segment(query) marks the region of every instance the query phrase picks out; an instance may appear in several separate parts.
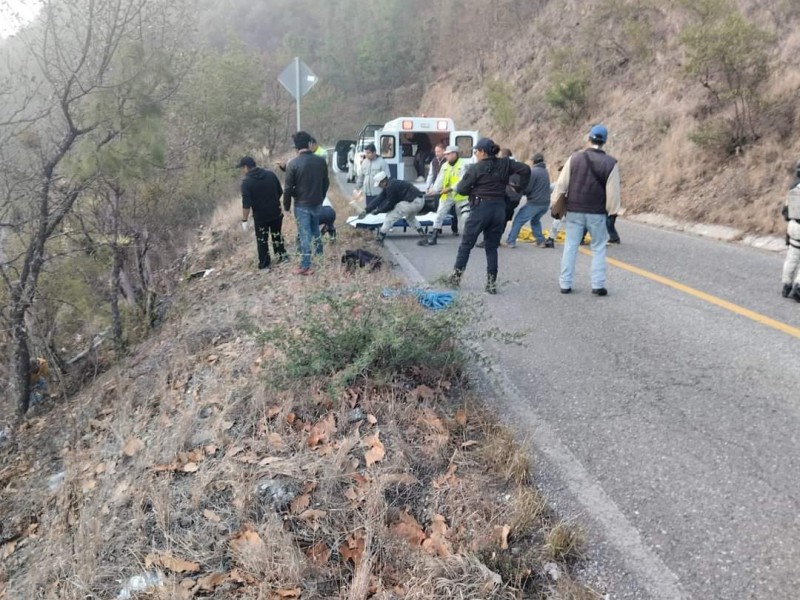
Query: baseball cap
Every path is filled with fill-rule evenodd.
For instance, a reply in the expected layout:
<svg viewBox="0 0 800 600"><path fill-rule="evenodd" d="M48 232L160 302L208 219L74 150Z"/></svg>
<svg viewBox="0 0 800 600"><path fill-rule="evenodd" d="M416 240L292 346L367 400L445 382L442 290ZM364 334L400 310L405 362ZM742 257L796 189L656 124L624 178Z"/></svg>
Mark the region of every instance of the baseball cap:
<svg viewBox="0 0 800 600"><path fill-rule="evenodd" d="M536 153L532 156L531 160L533 164L537 164L544 163L544 157L542 153Z"/></svg>
<svg viewBox="0 0 800 600"><path fill-rule="evenodd" d="M601 143L606 143L608 136L608 131L606 127L601 124L597 124L592 127L589 133L589 140L594 142Z"/></svg>
<svg viewBox="0 0 800 600"><path fill-rule="evenodd" d="M445 152L446 153L451 153L453 152L458 153L460 150L458 146L456 145L450 145L446 147Z"/></svg>
<svg viewBox="0 0 800 600"><path fill-rule="evenodd" d="M475 144L474 148L482 151L490 155L496 146L493 140L489 138L482 138Z"/></svg>
<svg viewBox="0 0 800 600"><path fill-rule="evenodd" d="M378 185L387 178L387 175L382 171L379 172L374 175L373 180L374 185Z"/></svg>
<svg viewBox="0 0 800 600"><path fill-rule="evenodd" d="M249 156L244 156L237 162L236 168L248 167L249 168L255 168L256 164L255 160Z"/></svg>

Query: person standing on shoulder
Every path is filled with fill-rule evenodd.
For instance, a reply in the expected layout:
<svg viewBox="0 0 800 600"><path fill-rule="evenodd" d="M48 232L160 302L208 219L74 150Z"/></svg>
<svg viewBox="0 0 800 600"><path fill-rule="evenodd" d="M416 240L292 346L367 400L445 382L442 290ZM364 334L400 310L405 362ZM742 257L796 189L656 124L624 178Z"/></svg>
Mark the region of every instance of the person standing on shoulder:
<svg viewBox="0 0 800 600"><path fill-rule="evenodd" d="M436 180L431 188L432 193L440 194L439 205L431 233L419 241L418 245L436 245L438 236L441 235L444 219L455 206L456 213L460 228L463 230L470 213L469 198L456 192L457 185L461 181L468 166L466 160L460 158L458 147L453 145L446 148L445 153L446 162L440 169Z"/></svg>
<svg viewBox="0 0 800 600"><path fill-rule="evenodd" d="M591 239L592 260L591 271L592 294L606 297L606 247L608 240L607 215L616 215L620 208L620 178L617 160L602 150L608 138L608 129L599 123L591 128L588 138L589 144L587 148L573 154L565 163L552 194L553 205L562 193L566 198L566 235L559 280L561 293L567 294L572 291L574 270L578 249L583 237L584 229L588 229Z"/></svg>
<svg viewBox="0 0 800 600"><path fill-rule="evenodd" d="M365 157L362 162L358 176L356 188L364 197L366 211L371 212L376 198L382 190L376 186L374 182L376 174L383 172L388 179L391 175L389 167L384 158L378 156L376 147L372 142L365 147Z"/></svg>
<svg viewBox="0 0 800 600"><path fill-rule="evenodd" d="M371 214L387 213L378 234L377 240L382 246L387 234L397 220L404 218L409 226L413 227L420 236L425 236L424 230L416 218L424 205L423 193L412 184L403 180L390 179L382 172L378 172L374 177L374 185L381 190L380 194L376 197Z"/></svg>
<svg viewBox="0 0 800 600"><path fill-rule="evenodd" d="M246 230L250 213L252 211L258 256L258 269L269 269L271 262L269 250L269 240L271 239L276 258L279 263L288 260L281 231L283 218L281 207L281 196L283 192L280 182L272 171L258 167L251 156L243 156L237 164L244 176L241 184L242 206L242 227Z"/></svg>
<svg viewBox="0 0 800 600"><path fill-rule="evenodd" d="M312 136L309 144L309 148L313 154L323 159L327 165L328 157L328 152L318 144L317 140Z"/></svg>
<svg viewBox="0 0 800 600"><path fill-rule="evenodd" d="M315 254L320 255L323 251L319 225L320 208L327 193L329 185L328 169L327 164L322 158L313 154L309 148L311 137L306 131L299 131L292 135L297 154L287 165L283 203L285 212L289 212L294 198L294 215L296 219L301 256L301 263L292 273L299 275L308 275L313 274L311 267L312 242Z"/></svg>
<svg viewBox="0 0 800 600"><path fill-rule="evenodd" d="M532 165L530 182L525 191L526 202L516 213L507 240L507 245L512 248L516 248L516 243L520 230L525 223L530 222L531 229L536 240L537 247L544 248L548 247L542 230L541 219L549 209L551 186L548 172L545 164L544 157L541 153L535 153L530 161Z"/></svg>
<svg viewBox="0 0 800 600"><path fill-rule="evenodd" d="M786 243L788 247L787 254L783 268L782 284L782 297L791 298L800 303L800 161L795 166L795 176L791 184L787 201L783 208L782 213L787 223Z"/></svg>
<svg viewBox="0 0 800 600"><path fill-rule="evenodd" d="M477 162L469 167L456 188L456 194L469 197L470 214L458 252L453 272L448 282L455 287L459 286L471 252L480 234L484 234L487 263L487 276L486 291L491 294L497 294L498 256L498 249L505 226L506 208L506 189L512 176L517 176L519 189L527 188L531 173L529 167L512 159L497 157L500 149L490 138L481 138L476 144L474 150Z"/></svg>

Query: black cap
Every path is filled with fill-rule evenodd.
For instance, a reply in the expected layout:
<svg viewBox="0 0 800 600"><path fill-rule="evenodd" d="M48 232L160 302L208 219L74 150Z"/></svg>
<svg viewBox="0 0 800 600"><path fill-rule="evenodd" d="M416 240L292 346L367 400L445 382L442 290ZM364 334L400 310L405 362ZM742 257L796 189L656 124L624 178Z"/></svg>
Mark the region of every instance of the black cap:
<svg viewBox="0 0 800 600"><path fill-rule="evenodd" d="M248 167L249 168L255 168L256 164L255 160L249 156L243 156L239 161L236 166L236 168Z"/></svg>
<svg viewBox="0 0 800 600"><path fill-rule="evenodd" d="M544 157L542 153L536 153L532 156L531 160L533 164L537 164L544 163Z"/></svg>

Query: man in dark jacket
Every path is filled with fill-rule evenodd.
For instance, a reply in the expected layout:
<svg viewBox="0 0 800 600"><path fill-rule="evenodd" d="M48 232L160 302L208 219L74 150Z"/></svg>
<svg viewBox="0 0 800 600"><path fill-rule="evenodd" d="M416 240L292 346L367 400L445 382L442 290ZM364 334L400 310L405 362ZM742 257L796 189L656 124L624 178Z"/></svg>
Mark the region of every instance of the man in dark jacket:
<svg viewBox="0 0 800 600"><path fill-rule="evenodd" d="M497 157L500 149L490 138L482 138L476 144L474 150L478 162L469 167L456 188L458 194L468 196L471 208L470 217L466 222L464 234L458 252L453 273L449 280L452 285L458 286L468 261L471 250L475 245L479 234L484 234L487 263L487 278L486 291L491 294L497 294L498 257L497 252L506 222L506 188L509 184L512 176L518 176L518 189L526 189L531 175L530 167L513 159Z"/></svg>
<svg viewBox="0 0 800 600"><path fill-rule="evenodd" d="M528 186L525 190L526 203L518 210L511 227L507 240L507 245L512 248L516 247L516 242L520 231L523 225L529 222L538 247L543 248L548 247L542 231L541 218L549 209L550 197L550 178L544 160L544 156L540 153L535 153L532 158L531 178Z"/></svg>
<svg viewBox="0 0 800 600"><path fill-rule="evenodd" d="M310 149L311 136L307 132L299 131L292 136L298 155L287 164L284 193L284 211L289 212L294 197L294 214L297 225L301 256L301 263L292 273L300 275L312 275L311 263L312 240L315 254L322 254L323 248L320 233L319 212L329 186L328 167L324 159L313 154Z"/></svg>
<svg viewBox="0 0 800 600"><path fill-rule="evenodd" d="M387 178L384 172L378 172L374 177L374 185L382 190L375 200L374 207L369 214L387 213L384 222L379 231L377 241L382 244L387 234L397 220L404 218L408 224L414 228L420 236L425 236L424 230L415 217L424 206L423 193L412 184L405 181Z"/></svg>
<svg viewBox="0 0 800 600"><path fill-rule="evenodd" d="M271 171L257 167L255 160L250 155L241 158L237 166L242 172L244 177L241 183L242 207L242 227L246 230L250 212L252 211L257 244L258 264L258 269L269 269L271 262L268 242L271 237L274 252L279 263L288 260L281 232L283 216L281 209L280 201L283 191L277 176Z"/></svg>

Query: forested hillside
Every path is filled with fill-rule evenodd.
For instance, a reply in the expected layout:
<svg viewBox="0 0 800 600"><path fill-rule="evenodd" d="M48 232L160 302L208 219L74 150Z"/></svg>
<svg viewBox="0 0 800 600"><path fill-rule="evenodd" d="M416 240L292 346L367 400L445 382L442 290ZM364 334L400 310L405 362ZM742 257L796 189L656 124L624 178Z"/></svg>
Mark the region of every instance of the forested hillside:
<svg viewBox="0 0 800 600"><path fill-rule="evenodd" d="M572 150L581 145L590 124L603 120L611 129L609 151L621 159L625 202L628 211L655 211L686 219L732 225L756 233L779 233L782 227L778 211L790 169L800 156L800 141L797 133L800 37L800 4L791 0L690 0L504 1L480 3L461 0L357 2L353 0L229 2L209 3L202 19L207 38L220 45L232 31L262 53L269 88L268 101L288 130L293 122L292 100L273 80L293 55L301 56L323 80L304 100L305 123L327 142L352 136L363 123L413 112L451 116L463 128L475 127L514 149L521 158L543 150L554 170ZM282 130L268 145L286 137Z"/></svg>

